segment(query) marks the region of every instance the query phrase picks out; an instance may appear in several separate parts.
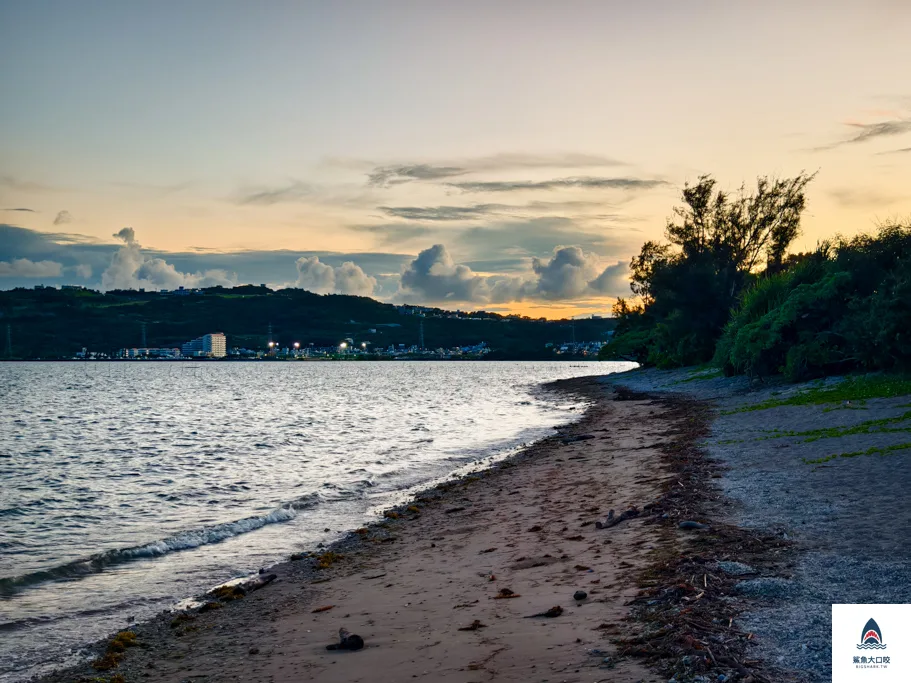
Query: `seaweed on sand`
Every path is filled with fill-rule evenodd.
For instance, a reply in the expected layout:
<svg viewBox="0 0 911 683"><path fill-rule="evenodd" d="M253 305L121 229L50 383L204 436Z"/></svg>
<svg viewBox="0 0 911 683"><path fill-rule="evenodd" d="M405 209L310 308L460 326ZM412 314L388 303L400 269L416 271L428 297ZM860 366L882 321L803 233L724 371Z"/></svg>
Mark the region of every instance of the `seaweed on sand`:
<svg viewBox="0 0 911 683"><path fill-rule="evenodd" d="M682 397L659 397L618 389L617 400L650 400L663 408L663 416L673 427L665 433L673 437L661 446L665 469L670 475L658 500L643 507L646 523L660 526L664 547L655 551L651 564L638 576L639 594L631 602L633 619L641 624L640 633L615 640L621 655L639 657L680 682L710 673L735 680L741 677L763 682L787 680L785 672L770 673L770 666L750 656L748 645L754 636L735 627L735 621L749 605L734 589L741 579L721 568L740 565L767 575L778 572L792 544L781 536L714 522L708 528L682 533L678 527L680 521L711 518L721 497L710 481L721 471L721 466L707 457L700 444L709 434L711 412L706 404Z"/></svg>

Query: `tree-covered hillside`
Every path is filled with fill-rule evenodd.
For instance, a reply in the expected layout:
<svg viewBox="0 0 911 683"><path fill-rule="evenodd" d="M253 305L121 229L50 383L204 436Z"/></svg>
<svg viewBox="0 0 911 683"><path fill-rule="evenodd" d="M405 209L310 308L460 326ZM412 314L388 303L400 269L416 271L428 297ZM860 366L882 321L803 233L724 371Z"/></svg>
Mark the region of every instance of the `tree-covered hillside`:
<svg viewBox="0 0 911 683"><path fill-rule="evenodd" d="M251 285L231 289L213 288L186 295L131 291L98 292L89 290L19 289L0 291L0 358L69 358L82 348L109 353L121 348L141 346L144 323L147 347L179 347L182 342L207 333L222 332L228 336L228 346L265 349L271 324L272 338L284 347L300 341L301 345L332 346L349 337L379 348L394 344L417 345L422 321L426 348L474 345L485 341L494 351L493 358L551 358L551 352L544 345L577 341L604 341L614 322L609 319L548 321L480 312L456 314L438 309L425 310L425 316L404 314L394 306L363 297L336 295L319 295L297 289L271 290ZM13 353L7 354L7 325Z"/></svg>

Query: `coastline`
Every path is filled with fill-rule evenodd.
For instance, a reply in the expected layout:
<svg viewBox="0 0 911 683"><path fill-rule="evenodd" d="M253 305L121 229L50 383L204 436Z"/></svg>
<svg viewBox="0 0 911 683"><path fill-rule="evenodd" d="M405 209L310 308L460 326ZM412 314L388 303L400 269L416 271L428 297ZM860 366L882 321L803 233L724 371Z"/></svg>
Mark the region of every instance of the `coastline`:
<svg viewBox="0 0 911 683"><path fill-rule="evenodd" d="M39 681L105 680L181 681L186 680L403 680L411 677L463 681L486 680L495 672L507 680L535 679L645 681L661 680L634 658L620 657L610 639L630 630L628 602L636 596L635 576L648 566L650 554L669 542L660 528L644 526L644 516L601 531L593 523L609 511L644 505L658 496L663 479L656 447L666 426L647 401L613 402L598 378L554 382L556 390L569 391L591 404L579 420L484 471L418 494L413 505L397 507L399 519L386 519L323 550L341 557L320 570L313 555L268 569L278 577L267 587L171 627L175 614L163 614L146 623L131 625L140 647L128 648L118 668L98 672L85 664L41 677ZM327 652L341 626L364 637L368 646L359 652ZM565 610L559 618L524 618L559 604ZM491 599L505 588L519 595L512 599ZM478 619L487 627L459 632ZM578 589L589 593L584 601L572 599ZM106 645L99 642L94 651L100 658ZM314 614L312 610L330 604L333 608Z"/></svg>
<svg viewBox="0 0 911 683"><path fill-rule="evenodd" d="M515 680L520 681L822 681L828 676L830 632L823 614L832 602L908 602L911 566L895 525L880 525L881 553L863 562L833 542L846 516L831 516L813 499L833 487L842 504L850 505L850 490L840 478L813 484L814 475L838 468L802 465L809 455L864 442L901 438L901 434L852 434L806 442L794 429L830 424L849 426L880 415L901 416L908 397L870 401L863 412L797 404L756 411L750 407L776 396L791 396L808 388L798 385L751 386L747 381L688 368L677 371L640 371L554 382L548 388L572 394L590 406L580 419L491 467L418 493L413 500L390 510L389 517L318 551L268 569L278 577L267 587L204 613L166 614L132 627L140 647L128 648L118 668L97 672L86 664L36 679L40 681L285 681ZM360 652L327 652L341 627L364 637L367 646ZM903 459L854 458L845 461L852 468L899 467L911 479ZM595 527L612 508L619 515L633 506L639 514L605 530ZM883 580L858 592L870 568L882 572ZM558 617L527 617L560 606ZM882 514L909 515L908 503ZM494 600L503 588L519 596ZM866 532L862 528L848 535L851 543ZM572 599L578 589L588 594L584 601ZM832 567L815 577L823 561Z"/></svg>

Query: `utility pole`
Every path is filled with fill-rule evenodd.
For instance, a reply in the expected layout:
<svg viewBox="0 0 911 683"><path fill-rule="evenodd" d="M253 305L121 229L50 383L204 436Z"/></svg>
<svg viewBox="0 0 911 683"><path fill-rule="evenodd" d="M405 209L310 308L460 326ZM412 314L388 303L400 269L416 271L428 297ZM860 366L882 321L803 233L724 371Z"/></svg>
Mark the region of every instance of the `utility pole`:
<svg viewBox="0 0 911 683"><path fill-rule="evenodd" d="M147 348L146 322L141 322L141 339L142 345L141 343L142 348Z"/></svg>
<svg viewBox="0 0 911 683"><path fill-rule="evenodd" d="M575 346L576 341L575 328L575 319L572 319L571 330L572 328L572 342Z"/></svg>
<svg viewBox="0 0 911 683"><path fill-rule="evenodd" d="M424 337L424 333L423 318L419 324L419 350L423 350L425 346Z"/></svg>

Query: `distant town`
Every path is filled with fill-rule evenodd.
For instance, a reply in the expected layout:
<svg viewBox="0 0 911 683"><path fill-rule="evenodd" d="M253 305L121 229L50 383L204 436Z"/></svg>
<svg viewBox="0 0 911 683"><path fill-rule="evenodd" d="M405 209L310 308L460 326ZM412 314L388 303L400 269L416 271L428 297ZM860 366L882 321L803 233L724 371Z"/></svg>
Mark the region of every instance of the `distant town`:
<svg viewBox="0 0 911 683"><path fill-rule="evenodd" d="M296 288L273 290L263 285L146 291L141 289L100 292L79 286L39 287L0 291L0 324L5 335L1 358L12 360L87 360L152 361L213 360L499 360L594 359L613 334L614 320L597 315L574 319L550 320L496 312L451 310L408 304L392 305L364 297L316 294Z"/></svg>
<svg viewBox="0 0 911 683"><path fill-rule="evenodd" d="M459 346L448 348L426 349L416 345L407 346L403 344L393 345L383 348L373 348L366 342L357 342L352 338L346 338L337 345L317 347L311 343L303 347L299 341L285 347L274 341L267 342L265 349L252 349L240 347L228 348L226 336L222 333L210 333L187 342L179 348L154 348L138 347L121 349L113 358L123 360L170 360L193 359L280 359L284 360L311 359L333 359L337 360L367 358L378 359L481 359L492 350L483 342L470 346ZM556 347L551 342L544 345L556 355L589 356L596 357L605 342L595 341L562 344ZM108 358L104 355L84 349L74 355L75 360L99 360Z"/></svg>

